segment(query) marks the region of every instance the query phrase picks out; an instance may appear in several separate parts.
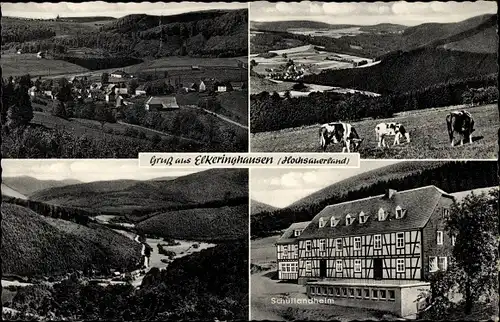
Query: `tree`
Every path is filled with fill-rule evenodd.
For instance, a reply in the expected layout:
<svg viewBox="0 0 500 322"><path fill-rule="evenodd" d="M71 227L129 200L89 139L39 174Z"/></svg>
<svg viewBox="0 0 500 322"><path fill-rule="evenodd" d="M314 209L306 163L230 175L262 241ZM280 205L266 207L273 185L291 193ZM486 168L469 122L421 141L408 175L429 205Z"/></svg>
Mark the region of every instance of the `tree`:
<svg viewBox="0 0 500 322"><path fill-rule="evenodd" d="M250 68L252 71L253 67L254 67L258 65L258 64L253 58L250 62Z"/></svg>
<svg viewBox="0 0 500 322"><path fill-rule="evenodd" d="M60 101L64 103L73 100L72 91L72 85L65 77L59 79L53 89L55 93L55 97Z"/></svg>
<svg viewBox="0 0 500 322"><path fill-rule="evenodd" d="M135 79L131 79L128 83L127 85L128 93L131 95L135 94L135 92L137 88L139 85L137 80Z"/></svg>
<svg viewBox="0 0 500 322"><path fill-rule="evenodd" d="M498 258L497 250L498 218L498 190L488 194L470 194L460 202L454 203L447 219L447 228L452 236L456 236L456 242L453 251L453 256L461 276L457 281L459 290L464 295L465 305L465 313L470 315L474 303L483 295L488 296L494 290L496 281L496 268L494 264Z"/></svg>
<svg viewBox="0 0 500 322"><path fill-rule="evenodd" d="M34 116L30 98L27 92L28 89L24 86L17 85L14 90L13 97L12 101L8 102L11 104L8 108L7 114L8 124L14 127L28 125Z"/></svg>
<svg viewBox="0 0 500 322"><path fill-rule="evenodd" d="M67 116L67 115L64 103L60 100L59 101L58 99L53 101L52 111L52 115L57 116L62 118L66 118Z"/></svg>
<svg viewBox="0 0 500 322"><path fill-rule="evenodd" d="M112 122L113 117L111 111L108 106L107 104L97 104L95 108L95 120L99 121L101 124L101 128L103 128L105 123L108 122Z"/></svg>
<svg viewBox="0 0 500 322"><path fill-rule="evenodd" d="M109 81L109 74L107 73L102 73L101 78L101 82L103 85L108 83Z"/></svg>

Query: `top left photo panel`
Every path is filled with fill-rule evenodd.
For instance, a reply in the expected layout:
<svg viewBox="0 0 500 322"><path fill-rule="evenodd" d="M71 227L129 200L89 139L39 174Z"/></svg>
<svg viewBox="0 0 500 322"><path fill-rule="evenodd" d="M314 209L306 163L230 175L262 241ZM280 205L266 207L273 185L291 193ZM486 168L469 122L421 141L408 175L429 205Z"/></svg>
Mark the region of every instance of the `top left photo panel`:
<svg viewBox="0 0 500 322"><path fill-rule="evenodd" d="M112 3L91 1L78 3L63 2L43 3L2 3L1 35L2 97L1 123L2 127L2 158L65 158L137 158L139 152L248 152L248 3L206 3L192 2L170 3Z"/></svg>

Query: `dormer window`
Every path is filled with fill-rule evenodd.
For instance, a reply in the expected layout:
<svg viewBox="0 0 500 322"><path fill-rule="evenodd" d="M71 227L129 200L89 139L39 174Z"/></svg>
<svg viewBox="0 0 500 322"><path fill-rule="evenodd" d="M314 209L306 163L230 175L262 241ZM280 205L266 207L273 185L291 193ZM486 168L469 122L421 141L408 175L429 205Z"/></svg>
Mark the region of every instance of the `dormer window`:
<svg viewBox="0 0 500 322"><path fill-rule="evenodd" d="M346 217L346 226L348 226L352 224L353 220L353 219L349 213Z"/></svg>
<svg viewBox="0 0 500 322"><path fill-rule="evenodd" d="M384 221L385 219L385 212L383 208L380 208L378 212L378 220L380 221Z"/></svg>
<svg viewBox="0 0 500 322"><path fill-rule="evenodd" d="M301 234L302 230L300 229L296 229L294 232L294 236L297 237Z"/></svg>
<svg viewBox="0 0 500 322"><path fill-rule="evenodd" d="M324 219L322 218L320 218L319 221L319 228L323 228L325 225L326 224Z"/></svg>
<svg viewBox="0 0 500 322"><path fill-rule="evenodd" d="M330 225L331 227L335 227L338 223L338 219L337 221L336 219L333 215L330 219Z"/></svg>
<svg viewBox="0 0 500 322"><path fill-rule="evenodd" d="M396 214L396 219L401 219L403 217L403 213L404 213L403 209L398 205L396 208L395 212Z"/></svg>
<svg viewBox="0 0 500 322"><path fill-rule="evenodd" d="M366 222L366 217L363 211L361 212L360 212L359 216L359 220L360 224L362 224Z"/></svg>

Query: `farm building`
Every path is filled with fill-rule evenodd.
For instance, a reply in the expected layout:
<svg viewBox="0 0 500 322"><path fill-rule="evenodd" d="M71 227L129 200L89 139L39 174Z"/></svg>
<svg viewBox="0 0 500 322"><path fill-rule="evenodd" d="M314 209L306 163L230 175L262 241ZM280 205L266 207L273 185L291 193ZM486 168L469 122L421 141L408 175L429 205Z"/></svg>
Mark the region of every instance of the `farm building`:
<svg viewBox="0 0 500 322"><path fill-rule="evenodd" d="M110 75L110 77L117 78L125 78L129 75L125 72L120 70L119 70L112 72Z"/></svg>
<svg viewBox="0 0 500 322"><path fill-rule="evenodd" d="M189 89L200 92L204 92L207 90L207 86L204 80L198 80L191 84L190 83Z"/></svg>
<svg viewBox="0 0 500 322"><path fill-rule="evenodd" d="M135 93L136 96L143 95L147 94L146 93L145 86L143 85L141 85L137 87Z"/></svg>
<svg viewBox="0 0 500 322"><path fill-rule="evenodd" d="M128 88L124 87L126 88L116 88L114 89L115 93L115 94L119 95L117 94L128 94Z"/></svg>
<svg viewBox="0 0 500 322"><path fill-rule="evenodd" d="M145 108L146 110L151 111L155 110L159 111L166 110L174 110L179 109L179 105L177 103L175 96L152 96L146 101Z"/></svg>
<svg viewBox="0 0 500 322"><path fill-rule="evenodd" d="M403 317L417 313L421 303L417 301L417 297L421 292L429 289L430 284L426 281L430 274L439 270L446 270L448 258L451 254L454 238L445 234L444 218L447 214L454 200L453 196L434 186L425 187L403 191L388 189L385 194L327 206L308 223L298 223L291 226L276 243L279 278L296 280L305 287L309 297L320 299L333 298L336 305L370 308L392 312Z"/></svg>

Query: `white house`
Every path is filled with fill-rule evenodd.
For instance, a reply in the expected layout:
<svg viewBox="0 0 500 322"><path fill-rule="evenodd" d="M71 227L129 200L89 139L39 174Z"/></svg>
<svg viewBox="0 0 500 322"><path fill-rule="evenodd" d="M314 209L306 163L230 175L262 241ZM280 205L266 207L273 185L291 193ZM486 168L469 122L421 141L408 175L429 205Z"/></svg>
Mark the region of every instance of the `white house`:
<svg viewBox="0 0 500 322"><path fill-rule="evenodd" d="M159 111L164 110L175 110L179 109L179 105L177 103L175 96L151 96L147 101L146 100L145 109L149 111L155 110Z"/></svg>
<svg viewBox="0 0 500 322"><path fill-rule="evenodd" d="M119 70L115 71L110 74L110 77L119 78L125 78L127 75L127 73L123 71Z"/></svg>

